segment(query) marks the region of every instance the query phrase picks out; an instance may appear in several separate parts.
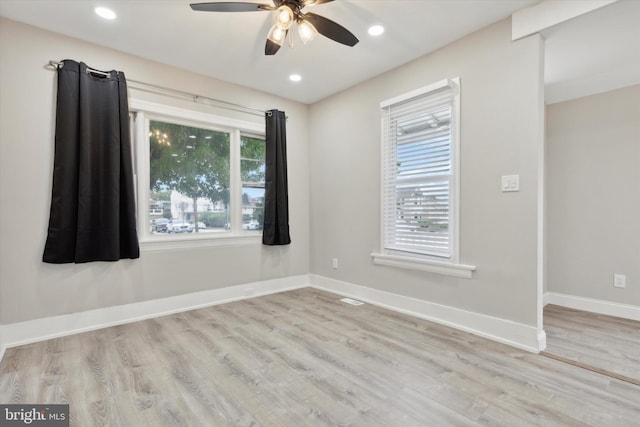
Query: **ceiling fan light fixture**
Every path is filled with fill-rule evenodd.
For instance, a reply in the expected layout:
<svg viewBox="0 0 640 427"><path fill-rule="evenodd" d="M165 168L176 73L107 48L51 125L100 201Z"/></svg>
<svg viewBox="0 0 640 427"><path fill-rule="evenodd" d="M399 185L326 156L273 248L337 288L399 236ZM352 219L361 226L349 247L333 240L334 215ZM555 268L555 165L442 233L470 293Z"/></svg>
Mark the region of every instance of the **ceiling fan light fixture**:
<svg viewBox="0 0 640 427"><path fill-rule="evenodd" d="M343 26L323 16L310 12L304 14L303 9L308 6L329 3L335 0L272 0L268 3L258 3L254 1L247 1L238 0L234 1L212 1L204 3L194 3L189 5L193 11L214 12L246 12L261 11L270 13L274 24L269 30L264 48L264 54L268 56L275 55L289 38L289 46L293 47L294 38L293 34L289 37L289 32L294 24L298 27L298 33L302 42L306 44L320 34L333 41L349 47L355 46L359 41L357 37Z"/></svg>
<svg viewBox="0 0 640 427"><path fill-rule="evenodd" d="M270 30L267 36L268 40L280 46L282 46L282 44L286 36L287 32L286 30L281 28L277 25L273 25Z"/></svg>
<svg viewBox="0 0 640 427"><path fill-rule="evenodd" d="M309 22L304 20L300 20L297 25L300 38L304 44L308 43L309 41L313 40L318 33L317 29Z"/></svg>
<svg viewBox="0 0 640 427"><path fill-rule="evenodd" d="M291 8L287 5L283 5L276 9L274 16L275 25L284 30L288 30L294 22L294 14Z"/></svg>

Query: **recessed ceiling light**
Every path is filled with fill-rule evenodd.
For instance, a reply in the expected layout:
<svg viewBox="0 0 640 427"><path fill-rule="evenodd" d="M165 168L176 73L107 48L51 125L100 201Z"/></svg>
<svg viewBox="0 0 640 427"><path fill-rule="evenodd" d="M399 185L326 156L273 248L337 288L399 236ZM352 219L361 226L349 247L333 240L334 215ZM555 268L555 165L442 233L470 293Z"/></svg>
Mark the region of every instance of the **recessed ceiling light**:
<svg viewBox="0 0 640 427"><path fill-rule="evenodd" d="M302 80L302 77L298 74L293 74L289 76L289 79L294 82L298 82Z"/></svg>
<svg viewBox="0 0 640 427"><path fill-rule="evenodd" d="M112 20L116 18L116 16L115 12L107 8L103 7L96 7L94 10L96 14L105 19Z"/></svg>
<svg viewBox="0 0 640 427"><path fill-rule="evenodd" d="M377 36L382 34L384 31L384 27L380 25L373 25L368 29L368 33L373 36Z"/></svg>

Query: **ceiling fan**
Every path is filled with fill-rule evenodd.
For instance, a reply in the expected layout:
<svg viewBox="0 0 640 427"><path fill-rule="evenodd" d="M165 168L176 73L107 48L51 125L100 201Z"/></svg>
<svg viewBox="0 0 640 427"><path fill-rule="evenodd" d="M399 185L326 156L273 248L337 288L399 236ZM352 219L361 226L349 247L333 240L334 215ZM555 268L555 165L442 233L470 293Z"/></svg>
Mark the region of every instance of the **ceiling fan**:
<svg viewBox="0 0 640 427"><path fill-rule="evenodd" d="M345 28L333 21L311 12L301 12L304 7L330 2L334 0L273 0L273 5L244 2L218 2L196 3L190 5L194 11L225 12L274 11L274 24L268 33L265 48L265 55L273 55L277 53L295 22L300 38L305 44L311 40L319 33L332 40L348 46L353 46L359 42L358 38Z"/></svg>

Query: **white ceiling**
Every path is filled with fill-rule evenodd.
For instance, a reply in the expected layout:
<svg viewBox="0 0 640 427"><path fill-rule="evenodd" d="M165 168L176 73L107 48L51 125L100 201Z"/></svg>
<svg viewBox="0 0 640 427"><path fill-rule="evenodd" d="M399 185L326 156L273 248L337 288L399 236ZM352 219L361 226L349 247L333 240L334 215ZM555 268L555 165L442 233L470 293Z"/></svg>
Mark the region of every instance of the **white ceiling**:
<svg viewBox="0 0 640 427"><path fill-rule="evenodd" d="M515 11L539 0L340 0L305 8L333 20L350 30L361 40L353 49L320 36L305 46L297 39L294 48L284 47L274 56L264 56L265 37L272 23L271 12L217 13L192 11L188 4L198 0L0 0L0 14L5 17L198 73L268 92L305 103L312 103L435 50L463 36L509 16ZM105 21L92 11L98 4L110 8L118 14L115 21ZM382 24L387 30L378 39L368 35L367 28L374 24ZM294 84L287 77L294 72L300 74L304 80ZM272 4L270 0L250 2Z"/></svg>
<svg viewBox="0 0 640 427"><path fill-rule="evenodd" d="M545 30L542 34L545 39L545 97L548 104L562 101L640 83L640 0L620 0L617 2Z"/></svg>
<svg viewBox="0 0 640 427"><path fill-rule="evenodd" d="M264 41L272 20L270 12L220 13L193 12L188 4L199 0L0 0L0 15L15 20L177 67L278 95L304 103L312 103L424 55L468 34L509 16L517 10L538 3L540 0L340 0L305 8L337 22L353 32L361 41L354 48L347 47L320 36L305 46L297 39L293 48L284 47L274 56L264 56ZM629 67L623 62L635 59L628 46L638 54L638 37L630 44L629 35L637 34L640 0L622 0L616 4L552 28L545 33L548 49L546 76L549 84L565 95L567 83L579 78L585 80L584 74L596 70L589 61L598 63L609 71ZM106 21L94 14L93 8L99 5L109 7L119 15L115 21ZM387 31L380 37L369 36L366 29L373 24L382 24ZM601 39L604 27L597 14L608 11L606 31L613 36ZM303 80L293 84L287 77L293 73L301 74ZM597 42L584 42L592 36ZM619 30L620 22L625 27L624 31ZM613 57L611 45L618 54Z"/></svg>

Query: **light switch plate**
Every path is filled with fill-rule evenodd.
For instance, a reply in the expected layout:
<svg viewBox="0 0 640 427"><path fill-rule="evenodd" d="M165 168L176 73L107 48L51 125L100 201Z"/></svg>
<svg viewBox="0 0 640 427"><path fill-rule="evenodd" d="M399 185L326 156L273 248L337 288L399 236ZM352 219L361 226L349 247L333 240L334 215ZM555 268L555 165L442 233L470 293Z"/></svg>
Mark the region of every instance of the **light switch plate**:
<svg viewBox="0 0 640 427"><path fill-rule="evenodd" d="M520 190L519 185L519 175L506 175L502 176L501 183L501 192L515 192Z"/></svg>

